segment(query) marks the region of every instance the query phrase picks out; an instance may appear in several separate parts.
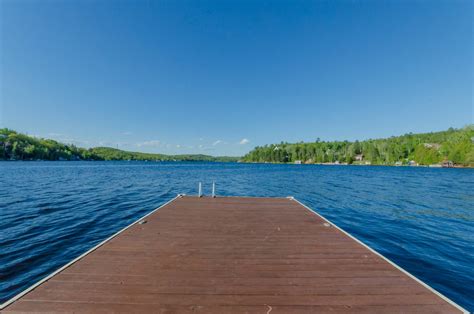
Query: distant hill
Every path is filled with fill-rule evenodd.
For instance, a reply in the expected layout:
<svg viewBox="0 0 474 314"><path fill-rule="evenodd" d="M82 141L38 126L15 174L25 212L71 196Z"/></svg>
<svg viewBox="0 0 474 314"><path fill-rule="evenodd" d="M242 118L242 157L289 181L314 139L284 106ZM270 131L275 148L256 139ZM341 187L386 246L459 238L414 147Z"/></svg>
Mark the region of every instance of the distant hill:
<svg viewBox="0 0 474 314"><path fill-rule="evenodd" d="M73 145L64 144L53 140L33 137L5 128L0 129L0 160L123 160L176 161L204 161L227 162L234 162L239 160L239 157L217 157L199 154L179 155L172 155L132 152L106 147L99 147L88 149L80 148Z"/></svg>
<svg viewBox="0 0 474 314"><path fill-rule="evenodd" d="M168 155L162 154L145 153L137 152L132 152L106 147L97 147L89 150L92 154L100 157L103 160L136 160L165 161L205 161L228 162L235 162L239 160L239 157L228 157L224 156L220 157L215 157L207 155L199 154Z"/></svg>
<svg viewBox="0 0 474 314"><path fill-rule="evenodd" d="M361 141L318 141L306 143L286 143L274 144L256 147L242 158L236 157L217 157L199 154L179 155L172 155L132 152L106 147L97 147L89 149L82 148L48 139L36 138L7 129L0 129L0 160L108 160L195 161L235 162L240 160L246 162L299 163L336 163L384 165L407 164L412 161L421 165L428 165L437 164L448 160L457 165L469 166L474 167L474 125L470 125L460 129L454 129L438 132L414 134L408 134L382 139L372 139Z"/></svg>
<svg viewBox="0 0 474 314"><path fill-rule="evenodd" d="M458 165L469 166L474 166L474 125L470 125L460 129L450 129L445 131L428 133L412 134L413 133L382 139L373 139L352 142L346 141L319 141L307 143L284 143L261 146L255 148L241 159L246 162L303 163L333 163L338 162L352 164L392 165L413 163L423 165L430 165L449 160Z"/></svg>

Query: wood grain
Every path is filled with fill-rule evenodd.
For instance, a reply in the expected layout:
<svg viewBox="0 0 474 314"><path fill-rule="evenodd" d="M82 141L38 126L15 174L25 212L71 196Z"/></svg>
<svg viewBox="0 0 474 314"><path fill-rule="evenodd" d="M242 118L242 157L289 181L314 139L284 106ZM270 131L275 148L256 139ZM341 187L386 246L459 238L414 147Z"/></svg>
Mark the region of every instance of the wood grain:
<svg viewBox="0 0 474 314"><path fill-rule="evenodd" d="M277 198L250 198L230 197L214 198L180 197L146 218L147 223L134 225L25 295L1 311L5 313L28 312L74 312L93 313L97 312L148 313L313 313L318 312L349 313L461 313L458 309L333 226L327 226L324 220L291 199Z"/></svg>

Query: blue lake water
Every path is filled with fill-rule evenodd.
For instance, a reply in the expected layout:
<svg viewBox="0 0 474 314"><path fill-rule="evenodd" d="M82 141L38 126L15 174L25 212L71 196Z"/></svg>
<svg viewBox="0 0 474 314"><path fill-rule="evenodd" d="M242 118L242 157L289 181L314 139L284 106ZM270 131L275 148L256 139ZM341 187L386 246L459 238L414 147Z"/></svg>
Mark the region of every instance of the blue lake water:
<svg viewBox="0 0 474 314"><path fill-rule="evenodd" d="M273 196L294 196L367 244L470 311L474 311L474 169L437 169L423 168L253 164L219 163L93 162L0 162L0 304L132 222L180 193L196 194L198 181L204 182L204 192L210 193L211 181L216 181L218 195Z"/></svg>

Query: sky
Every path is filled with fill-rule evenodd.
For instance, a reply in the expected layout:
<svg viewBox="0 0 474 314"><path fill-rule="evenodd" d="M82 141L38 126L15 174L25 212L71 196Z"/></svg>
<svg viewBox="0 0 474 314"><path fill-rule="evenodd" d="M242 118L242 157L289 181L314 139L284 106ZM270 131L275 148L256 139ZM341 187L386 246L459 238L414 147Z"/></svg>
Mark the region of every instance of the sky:
<svg viewBox="0 0 474 314"><path fill-rule="evenodd" d="M473 2L469 0L429 1L232 1L189 1L21 0L0 0L0 126L37 136L50 138L84 147L109 146L127 150L174 154L195 153L241 156L256 146L283 141L346 140L377 138L408 133L436 131L473 123Z"/></svg>

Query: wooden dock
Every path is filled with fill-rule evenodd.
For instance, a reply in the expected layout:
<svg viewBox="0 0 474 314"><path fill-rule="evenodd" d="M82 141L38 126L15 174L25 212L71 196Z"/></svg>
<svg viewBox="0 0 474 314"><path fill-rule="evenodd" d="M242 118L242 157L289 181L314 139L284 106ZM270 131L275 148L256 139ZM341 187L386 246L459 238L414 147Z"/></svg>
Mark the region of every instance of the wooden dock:
<svg viewBox="0 0 474 314"><path fill-rule="evenodd" d="M370 313L461 313L466 311L427 286L337 227L292 198L195 197L179 196L173 200L110 238L26 291L3 305L2 313L33 312L69 312L180 313L194 312L211 313L316 313L320 312L343 313L351 312Z"/></svg>

